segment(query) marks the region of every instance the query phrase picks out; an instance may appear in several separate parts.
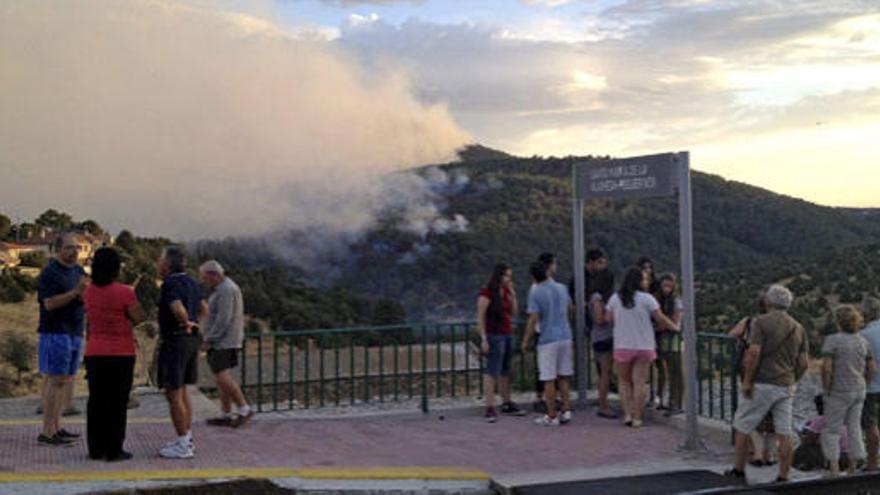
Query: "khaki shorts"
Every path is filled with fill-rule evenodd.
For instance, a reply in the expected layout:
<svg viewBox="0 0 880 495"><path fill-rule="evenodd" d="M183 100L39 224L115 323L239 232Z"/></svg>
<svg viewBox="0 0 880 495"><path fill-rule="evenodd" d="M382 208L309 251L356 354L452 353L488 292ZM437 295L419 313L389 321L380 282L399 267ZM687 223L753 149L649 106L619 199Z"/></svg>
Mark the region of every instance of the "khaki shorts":
<svg viewBox="0 0 880 495"><path fill-rule="evenodd" d="M738 406L734 420L733 427L742 434L752 434L768 413L772 413L775 433L779 435L792 435L793 394L793 387L785 387L759 383L754 385L751 400L740 394Z"/></svg>

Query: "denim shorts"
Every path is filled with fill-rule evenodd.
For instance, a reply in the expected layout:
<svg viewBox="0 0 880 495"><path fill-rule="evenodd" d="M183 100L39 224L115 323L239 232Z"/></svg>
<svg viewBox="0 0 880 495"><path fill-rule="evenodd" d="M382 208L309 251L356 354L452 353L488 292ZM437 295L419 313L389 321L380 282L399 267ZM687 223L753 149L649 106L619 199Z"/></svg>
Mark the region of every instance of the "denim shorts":
<svg viewBox="0 0 880 495"><path fill-rule="evenodd" d="M487 341L489 346L489 350L486 363L485 374L494 377L509 375L512 359L514 352L514 336L511 334L487 334Z"/></svg>
<svg viewBox="0 0 880 495"><path fill-rule="evenodd" d="M82 346L83 338L79 336L74 336L67 334L41 333L39 337L39 370L41 374L61 376L76 376L82 356Z"/></svg>

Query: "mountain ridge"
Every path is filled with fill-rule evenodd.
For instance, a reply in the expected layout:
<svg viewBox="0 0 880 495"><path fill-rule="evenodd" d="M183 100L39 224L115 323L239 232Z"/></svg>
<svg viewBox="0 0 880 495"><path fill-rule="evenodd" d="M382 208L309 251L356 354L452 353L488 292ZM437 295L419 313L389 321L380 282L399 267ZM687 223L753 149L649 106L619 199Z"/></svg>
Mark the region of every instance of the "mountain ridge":
<svg viewBox="0 0 880 495"><path fill-rule="evenodd" d="M566 282L571 274L571 164L581 160L600 157L528 158L488 154L488 159L461 161L416 168L418 174L437 167L451 175L465 174L469 179L468 187L446 197L446 214L462 214L469 222L468 232L422 237L395 232L393 223L381 223L351 249L356 260L351 271L338 282L354 292L378 293L401 301L411 319L470 316L477 289L484 283L495 262L504 261L515 267L515 280L521 291L529 285L526 267L541 252L555 252L559 258L559 279ZM880 236L880 221L872 215L859 215L845 209L822 206L712 174L694 171L692 178L694 209L694 239L695 261L698 273L767 264L771 260L817 255L845 247L867 245ZM678 272L678 252L677 203L675 198L656 198L639 200L590 201L585 204L585 228L587 245L600 245L610 253L612 268L619 271L643 255L654 257L660 269ZM407 256L407 264L399 261L414 245L425 246L418 256ZM383 239L382 252L372 249L371 242Z"/></svg>

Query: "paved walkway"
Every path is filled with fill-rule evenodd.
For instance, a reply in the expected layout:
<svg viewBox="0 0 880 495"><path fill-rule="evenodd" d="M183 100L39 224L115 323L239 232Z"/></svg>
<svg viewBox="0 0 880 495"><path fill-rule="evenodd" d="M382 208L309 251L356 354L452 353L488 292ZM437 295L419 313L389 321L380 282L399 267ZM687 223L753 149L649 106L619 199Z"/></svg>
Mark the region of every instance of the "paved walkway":
<svg viewBox="0 0 880 495"><path fill-rule="evenodd" d="M532 424L535 414L519 418L503 417L493 426L484 422L479 408L452 409L424 415L418 412L396 412L366 417L317 418L285 418L278 415L260 415L242 429L207 427L203 420L215 411L210 400L196 393L195 458L187 460L160 459L156 451L174 435L161 396L142 396L142 410L134 410L127 432L126 448L134 454L134 459L120 463L89 461L84 440L67 448L38 446L35 440L40 428L38 419L33 415L21 420L9 418L8 404L0 403L0 445L0 493L38 493L32 490L16 491L12 488L26 482L33 487L61 480L68 481L198 479L245 477L329 479L399 479L484 480L487 487L489 476L502 485L519 485L556 480L595 478L699 468L719 470L730 463L730 446L710 443L709 452L698 455L685 454L676 449L682 439L681 431L649 420L641 430L626 428L616 421L597 418L592 414L578 413L571 424L553 429ZM772 479L773 473L765 470L750 472L756 479ZM84 425L73 424L73 429L84 431Z"/></svg>

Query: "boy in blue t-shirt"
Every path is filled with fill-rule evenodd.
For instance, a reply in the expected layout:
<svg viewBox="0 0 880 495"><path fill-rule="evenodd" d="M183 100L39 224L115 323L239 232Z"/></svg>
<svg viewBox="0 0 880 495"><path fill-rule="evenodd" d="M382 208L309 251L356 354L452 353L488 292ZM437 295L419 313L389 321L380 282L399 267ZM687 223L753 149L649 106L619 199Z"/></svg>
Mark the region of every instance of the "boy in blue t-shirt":
<svg viewBox="0 0 880 495"><path fill-rule="evenodd" d="M547 267L544 263L536 262L531 266L531 273L535 284L529 295L527 312L529 317L522 345L523 351L526 351L536 327L540 322L541 331L538 338L536 350L540 380L544 383L544 398L548 413L537 420L537 424L548 426L556 426L569 422L572 416L569 400L569 380L573 373L572 350L572 334L569 322L569 315L571 308L571 299L565 286L556 282L548 276ZM556 385L557 379L562 403L561 413L557 416L556 407Z"/></svg>

